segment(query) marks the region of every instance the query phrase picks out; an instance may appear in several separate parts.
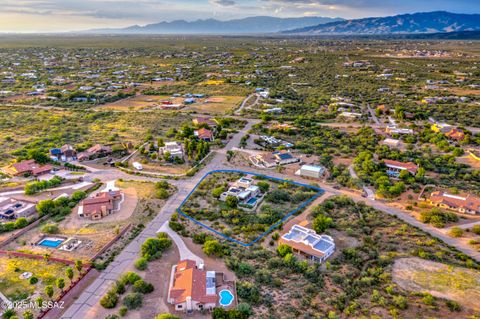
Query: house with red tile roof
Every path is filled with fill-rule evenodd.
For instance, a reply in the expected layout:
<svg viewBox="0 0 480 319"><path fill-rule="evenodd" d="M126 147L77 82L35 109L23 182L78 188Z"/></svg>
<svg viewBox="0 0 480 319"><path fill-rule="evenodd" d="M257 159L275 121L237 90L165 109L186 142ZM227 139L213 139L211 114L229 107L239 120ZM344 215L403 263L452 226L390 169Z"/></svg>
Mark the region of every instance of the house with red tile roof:
<svg viewBox="0 0 480 319"><path fill-rule="evenodd" d="M455 195L442 191L436 191L431 193L431 194L427 201L430 205L438 207L452 210L457 211L461 213L472 214L480 214L480 198L470 194L464 195Z"/></svg>
<svg viewBox="0 0 480 319"><path fill-rule="evenodd" d="M10 165L2 169L4 172L9 175L19 176L27 174L29 175L38 176L50 173L53 168L50 164L44 165L37 164L35 160L31 159L32 160L26 160L16 163Z"/></svg>
<svg viewBox="0 0 480 319"><path fill-rule="evenodd" d="M194 131L194 135L199 139L203 140L207 142L211 142L214 141L214 135L212 131L208 129L202 128L198 130L196 130Z"/></svg>
<svg viewBox="0 0 480 319"><path fill-rule="evenodd" d="M115 204L119 202L123 198L123 194L118 191L111 191L107 192L103 192L97 193L95 197L84 199L80 204L78 208L78 215L81 217L88 218L92 220L97 220L102 218L113 213L115 209Z"/></svg>
<svg viewBox="0 0 480 319"><path fill-rule="evenodd" d="M459 141L463 140L465 138L465 134L462 129L453 128L453 129L446 133L445 132L445 136L451 139Z"/></svg>
<svg viewBox="0 0 480 319"><path fill-rule="evenodd" d="M412 162L406 162L406 163L393 160L384 159L383 161L385 164L387 168L387 174L390 176L394 177L398 177L401 171L407 171L414 175L417 173L419 167L414 163Z"/></svg>
<svg viewBox="0 0 480 319"><path fill-rule="evenodd" d="M168 303L175 306L175 310L188 313L205 310L211 310L216 307L219 300L216 289L217 284L216 281L217 275L215 271L206 271L197 267L196 262L192 260L183 260L173 267L168 296Z"/></svg>

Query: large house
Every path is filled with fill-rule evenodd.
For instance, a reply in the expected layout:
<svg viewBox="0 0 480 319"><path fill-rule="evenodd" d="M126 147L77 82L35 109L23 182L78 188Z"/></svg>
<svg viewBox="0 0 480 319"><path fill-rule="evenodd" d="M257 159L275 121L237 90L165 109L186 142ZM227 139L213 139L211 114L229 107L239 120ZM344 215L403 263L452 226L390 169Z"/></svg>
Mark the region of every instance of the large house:
<svg viewBox="0 0 480 319"><path fill-rule="evenodd" d="M96 158L98 158L106 156L112 153L112 148L108 146L104 146L99 144L96 144L85 151L78 154L78 160L80 161L84 161Z"/></svg>
<svg viewBox="0 0 480 319"><path fill-rule="evenodd" d="M401 171L407 171L413 175L415 175L416 174L418 170L418 166L414 163L413 162L409 162L405 163L393 160L383 159L385 160L383 160L387 168L387 174L390 176L398 178L400 174Z"/></svg>
<svg viewBox="0 0 480 319"><path fill-rule="evenodd" d="M170 153L170 157L173 158L177 157L181 159L183 159L184 155L182 146L180 143L176 142L167 142L166 141L165 146L159 148L159 154L163 156L166 152Z"/></svg>
<svg viewBox="0 0 480 319"><path fill-rule="evenodd" d="M295 223L289 231L280 238L279 242L287 245L291 247L294 253L296 253L316 262L323 262L335 252L335 243L332 237L324 234L318 235L315 231L296 224Z"/></svg>
<svg viewBox="0 0 480 319"><path fill-rule="evenodd" d="M259 187L255 185L252 179L246 177L242 177L230 186L228 190L220 195L220 201L226 201L227 197L232 196L237 198L239 202L238 205L240 209L252 210L256 208L261 202L263 198Z"/></svg>
<svg viewBox="0 0 480 319"><path fill-rule="evenodd" d="M270 154L264 155L257 155L256 158L259 163L268 168L274 167L278 165L286 165L294 163L300 162L300 159L293 156L290 152L282 151L275 151Z"/></svg>
<svg viewBox="0 0 480 319"><path fill-rule="evenodd" d="M431 193L430 197L428 199L428 203L433 206L457 211L461 213L472 214L480 214L480 198L474 196L470 194L462 196L458 195L453 195L443 191L436 191Z"/></svg>
<svg viewBox="0 0 480 319"><path fill-rule="evenodd" d="M36 212L36 203L24 200L18 200L13 198L5 197L0 197L0 219L13 220L22 217L28 217Z"/></svg>
<svg viewBox="0 0 480 319"><path fill-rule="evenodd" d="M97 220L102 218L113 213L115 209L115 204L119 202L123 198L123 194L118 191L110 191L104 192L97 193L95 197L86 199L82 201L78 209L78 216L88 218L92 220Z"/></svg>
<svg viewBox="0 0 480 319"><path fill-rule="evenodd" d="M59 148L54 148L50 150L50 156L53 160L66 162L68 161L75 160L77 154L75 150L72 145L66 144Z"/></svg>
<svg viewBox="0 0 480 319"><path fill-rule="evenodd" d="M53 168L50 164L44 165L37 164L35 160L31 159L32 160L26 160L16 163L9 165L2 170L7 174L17 176L26 175L41 176L39 175L47 174L51 172Z"/></svg>
<svg viewBox="0 0 480 319"><path fill-rule="evenodd" d="M167 302L175 306L175 310L188 313L192 313L194 311L211 310L216 307L219 298L216 291L216 271L206 271L198 268L195 261L191 260L182 260L173 268Z"/></svg>

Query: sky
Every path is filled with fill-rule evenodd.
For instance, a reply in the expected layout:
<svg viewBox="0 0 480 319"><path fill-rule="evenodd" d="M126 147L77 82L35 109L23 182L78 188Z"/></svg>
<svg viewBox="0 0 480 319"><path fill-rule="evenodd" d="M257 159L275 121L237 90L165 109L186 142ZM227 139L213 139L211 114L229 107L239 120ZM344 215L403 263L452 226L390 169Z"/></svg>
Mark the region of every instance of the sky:
<svg viewBox="0 0 480 319"><path fill-rule="evenodd" d="M215 18L221 20L261 15L284 17L315 16L340 17L347 19L408 13L441 10L460 13L480 13L480 0L474 0L0 0L0 32L60 32L111 27L124 27L137 24L142 25L151 23L181 19L192 21L198 19Z"/></svg>

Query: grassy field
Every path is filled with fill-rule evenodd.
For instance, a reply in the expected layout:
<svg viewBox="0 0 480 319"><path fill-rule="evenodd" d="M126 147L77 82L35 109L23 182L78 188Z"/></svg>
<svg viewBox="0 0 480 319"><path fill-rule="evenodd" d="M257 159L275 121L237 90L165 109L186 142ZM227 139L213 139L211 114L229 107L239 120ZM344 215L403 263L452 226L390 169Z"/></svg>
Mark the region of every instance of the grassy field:
<svg viewBox="0 0 480 319"><path fill-rule="evenodd" d="M206 100L210 102L195 104L187 107L185 110L191 110L204 113L215 114L224 114L229 112L236 108L240 105L244 98L245 97L239 96L215 96Z"/></svg>
<svg viewBox="0 0 480 319"><path fill-rule="evenodd" d="M436 297L450 299L472 309L480 310L480 306L478 302L480 298L480 272L475 270L459 267L451 266L440 263L424 260L417 258L403 258L396 260L393 269L393 280L401 287L407 290L417 292L427 292Z"/></svg>
<svg viewBox="0 0 480 319"><path fill-rule="evenodd" d="M191 119L187 114L175 112L163 111L146 113L142 112L116 112L102 111L98 112L73 110L44 110L29 108L14 108L0 106L0 160L0 165L9 162L17 155L25 155L29 149L39 148L47 153L50 148L61 146L66 143L72 144L79 151L97 143L110 145L128 142L137 144L143 141L148 133L154 136L164 136L168 128L178 128L184 123L190 123Z"/></svg>
<svg viewBox="0 0 480 319"><path fill-rule="evenodd" d="M55 280L58 278L66 278L65 271L68 266L60 263L49 262L44 260L38 260L22 258L18 258L0 257L0 291L8 298L12 301L28 298L35 294L36 296L40 295L46 300L50 299L44 295L44 288L48 285L55 285ZM20 275L25 272L30 272L35 277L39 279L38 283L34 285L29 283L29 279L21 279ZM69 280L65 279L67 287L69 284ZM58 295L60 291L56 289L56 295ZM78 274L75 270L75 276Z"/></svg>

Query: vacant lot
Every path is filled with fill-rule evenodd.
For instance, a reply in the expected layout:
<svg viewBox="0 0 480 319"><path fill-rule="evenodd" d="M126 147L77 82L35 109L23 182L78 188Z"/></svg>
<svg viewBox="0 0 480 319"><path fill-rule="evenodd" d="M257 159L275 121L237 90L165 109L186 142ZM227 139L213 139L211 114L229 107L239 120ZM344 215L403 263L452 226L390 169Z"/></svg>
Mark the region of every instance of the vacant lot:
<svg viewBox="0 0 480 319"><path fill-rule="evenodd" d="M215 96L207 98L203 103L196 103L189 106L184 110L191 110L203 113L214 114L224 114L236 108L240 105L244 98L245 97L239 96Z"/></svg>
<svg viewBox="0 0 480 319"><path fill-rule="evenodd" d="M57 263L44 260L38 260L32 259L0 256L0 292L4 294L11 301L27 299L41 296L45 300L49 300L49 297L45 295L44 289L46 285L51 285L55 286L55 282L57 278L65 278L66 285L67 287L70 283L66 277L65 270L69 267L61 263ZM24 279L21 275L25 273L31 273L31 277L35 277L39 280L36 284L32 284L29 279ZM78 272L74 270L74 281L77 276ZM59 289L55 289L55 296L60 293Z"/></svg>
<svg viewBox="0 0 480 319"><path fill-rule="evenodd" d="M395 261L393 268L393 280L402 288L410 291L419 292L427 292L436 297L453 300L469 308L476 310L480 310L480 304L477 302L480 298L480 272L475 270L459 267L451 266L437 262L429 261L418 258L402 258Z"/></svg>

